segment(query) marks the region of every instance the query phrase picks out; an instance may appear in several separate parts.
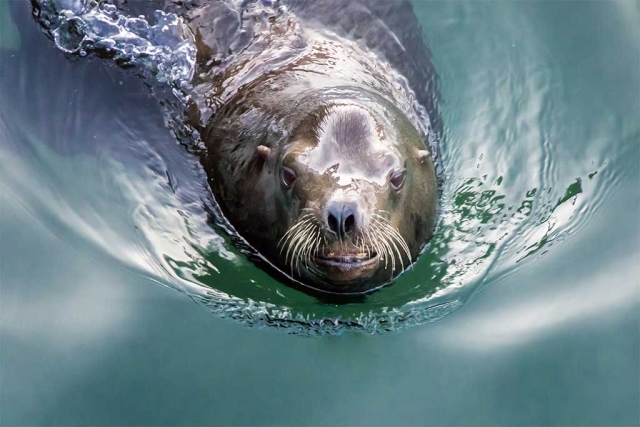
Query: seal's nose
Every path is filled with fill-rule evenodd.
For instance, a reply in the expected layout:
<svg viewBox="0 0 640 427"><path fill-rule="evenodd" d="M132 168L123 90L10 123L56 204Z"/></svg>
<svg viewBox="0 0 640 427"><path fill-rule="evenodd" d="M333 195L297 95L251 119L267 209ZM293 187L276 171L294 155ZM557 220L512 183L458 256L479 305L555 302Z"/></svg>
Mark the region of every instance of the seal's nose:
<svg viewBox="0 0 640 427"><path fill-rule="evenodd" d="M327 209L326 223L330 231L340 236L347 236L355 230L357 226L357 207L355 203L347 202L332 202Z"/></svg>

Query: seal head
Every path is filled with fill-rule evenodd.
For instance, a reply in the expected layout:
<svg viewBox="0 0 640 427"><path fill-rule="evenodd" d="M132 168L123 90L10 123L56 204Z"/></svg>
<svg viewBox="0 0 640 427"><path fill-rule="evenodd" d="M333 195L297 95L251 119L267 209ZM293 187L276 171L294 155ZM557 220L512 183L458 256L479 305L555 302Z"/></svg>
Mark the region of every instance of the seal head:
<svg viewBox="0 0 640 427"><path fill-rule="evenodd" d="M321 291L349 294L371 291L389 282L413 262L432 235L435 224L438 195L436 176L431 154L425 147L424 138L403 113L392 103L377 95L359 89L357 98L347 89L343 96L323 98L314 92L292 107L251 106L237 116L227 111L217 117L228 117L210 126L209 140L227 140L219 146L230 148L212 158L218 159L209 170L223 171L210 180L226 215L241 236L279 270L300 283Z"/></svg>
<svg viewBox="0 0 640 427"><path fill-rule="evenodd" d="M206 146L202 159L212 191L221 210L221 217L233 226L238 236L279 272L302 285L326 292L345 294L358 294L376 289L389 282L413 263L432 236L437 217L438 183L429 143L432 131L427 117L408 81L380 56L355 42L288 12L280 13L260 23L248 45L221 62L204 61L197 82L198 90L210 97L203 103L215 109L200 133ZM386 35L372 26L369 35Z"/></svg>
<svg viewBox="0 0 640 427"><path fill-rule="evenodd" d="M336 104L322 107L310 122L303 122L279 158L278 173L274 173L280 185L281 200L289 214L289 228L279 241L278 262L306 283L336 292L360 292L373 289L390 280L412 263L432 230L437 197L433 166L429 152L424 149L419 135L398 112L388 108L386 114L355 104Z"/></svg>

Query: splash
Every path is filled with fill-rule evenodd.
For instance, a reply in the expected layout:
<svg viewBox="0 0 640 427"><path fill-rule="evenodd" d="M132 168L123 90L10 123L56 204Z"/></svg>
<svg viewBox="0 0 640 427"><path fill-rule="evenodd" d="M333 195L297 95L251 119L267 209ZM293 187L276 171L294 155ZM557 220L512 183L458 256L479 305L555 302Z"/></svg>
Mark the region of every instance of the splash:
<svg viewBox="0 0 640 427"><path fill-rule="evenodd" d="M181 90L191 81L195 67L196 49L192 34L179 16L158 10L154 12L152 25L143 17L129 17L121 14L114 4L100 4L90 0L39 0L34 3L34 15L61 51L82 57L92 54L105 58L110 58L123 68L132 68L143 78L170 85Z"/></svg>
<svg viewBox="0 0 640 427"><path fill-rule="evenodd" d="M225 223L211 225L201 205L187 206L173 194L180 194L180 184L165 183L170 168L163 163L141 181L136 181L122 166L115 175L123 177L118 187L126 196L128 206L136 206L132 220L143 239L144 253L150 255L138 263L151 265L144 273L153 280L184 292L219 316L236 320L255 327L274 327L292 333L316 336L354 331L372 334L398 331L406 327L437 321L462 306L473 293L523 264L544 256L555 241L561 241L579 225L587 196L593 197L593 187L584 179L559 184L552 179L523 178L528 174L503 174L507 165L520 164L531 172L541 165L553 173L552 155L537 146L542 94L548 93L549 81L533 79L531 86L515 80L512 85L523 91L520 97L529 109L518 113L524 124L519 129L512 117L489 118L490 113L510 110L501 105L499 97L479 111L488 114L475 120L476 127L461 133L465 136L448 150L448 178L443 197L443 213L434 238L417 263L391 286L363 298L354 304L330 303L301 293L273 280L250 263L227 241L229 225ZM183 18L177 13L156 10L149 18L128 16L116 6L87 0L33 0L35 17L58 48L71 56L82 57L93 55L110 60L142 77L156 93L168 87L178 110L183 112L186 100L197 102L199 110L212 112L215 106L205 103L206 81L198 88L191 87L196 67L195 41ZM272 19L272 1L254 3L253 14L244 13L256 36L261 28L257 18L263 11ZM182 143L193 130L182 126L179 115L168 115L171 129ZM488 78L480 73L478 85L516 77L511 70L505 69L501 75ZM236 52L246 48L247 38L238 37L234 45L225 45L225 52ZM501 132L519 141L519 149L507 152ZM108 242L96 237L98 249L109 254ZM473 148L488 152L486 161L481 154L477 166ZM490 123L508 123L503 131ZM551 78L544 73L531 71L527 74ZM153 147L149 147L147 159L153 159ZM215 201L206 208L216 211ZM171 107L164 103L165 115ZM482 136L482 144L472 141ZM69 223L69 228L77 228L77 223ZM91 223L85 229L96 230ZM242 7L238 0L233 7Z"/></svg>

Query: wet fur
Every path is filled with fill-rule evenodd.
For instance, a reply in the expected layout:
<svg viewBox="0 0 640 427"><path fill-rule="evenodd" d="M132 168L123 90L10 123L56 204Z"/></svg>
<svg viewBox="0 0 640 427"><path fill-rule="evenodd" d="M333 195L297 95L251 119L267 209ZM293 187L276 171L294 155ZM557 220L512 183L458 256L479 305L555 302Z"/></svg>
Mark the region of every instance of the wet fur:
<svg viewBox="0 0 640 427"><path fill-rule="evenodd" d="M283 193L276 179L281 167L324 140L330 140L334 148L325 152L330 161L337 154L345 164L360 159L367 173L379 174L390 167L409 167L408 185L413 195L391 194L384 202L388 210L380 208L382 202L373 185L361 187L361 204L369 213L369 220L352 242L355 251L380 253L384 269L372 284L326 285L326 290L341 292L361 292L375 288L400 272L416 258L435 227L437 198L434 165L415 153L427 148L438 149L432 143L441 128L437 107L436 76L419 26L408 1L364 0L290 0L282 2L296 15L291 19L251 17L227 2L198 0L185 10L198 47L197 68L193 83L200 92L207 94L207 112L192 105L190 118L192 126L199 131L206 146L202 159L213 192L225 216L248 242L284 272L305 282L296 272L322 250L324 205L337 188L331 180L318 177L302 202ZM333 65L338 74L336 80L367 113L330 114L324 104L339 105L341 101L330 98L325 89L311 90L313 79L301 85L300 70L321 70L326 77L334 75L323 67L332 61L332 54L369 63L378 79L372 88L362 84L363 72ZM317 40L326 28L347 40L355 40L363 51L354 57L341 47L331 54L321 49L301 58L270 66L271 57L262 54L270 49L276 52L296 51ZM391 140L405 142L392 150L404 164L364 162L363 158L378 144L383 147ZM384 69L386 63L366 56L367 49L375 52L404 78L391 81L393 71ZM251 78L250 69L257 64L266 68ZM178 7L185 14L180 2L170 1L165 10ZM260 147L267 147L270 155L259 155ZM128 7L141 12L139 3L133 2ZM377 116L375 124L367 114Z"/></svg>

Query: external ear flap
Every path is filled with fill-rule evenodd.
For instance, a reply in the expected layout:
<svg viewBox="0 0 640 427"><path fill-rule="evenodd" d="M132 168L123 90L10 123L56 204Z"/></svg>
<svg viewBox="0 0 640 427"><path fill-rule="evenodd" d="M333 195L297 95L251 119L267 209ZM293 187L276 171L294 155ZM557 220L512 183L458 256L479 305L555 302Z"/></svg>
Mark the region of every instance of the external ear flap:
<svg viewBox="0 0 640 427"><path fill-rule="evenodd" d="M418 159L421 163L428 159L429 159L431 154L429 150L423 149L425 150L417 150L417 157Z"/></svg>
<svg viewBox="0 0 640 427"><path fill-rule="evenodd" d="M266 160L269 155L271 152L271 148L263 145L259 145L256 150L256 151L258 155L261 159Z"/></svg>

